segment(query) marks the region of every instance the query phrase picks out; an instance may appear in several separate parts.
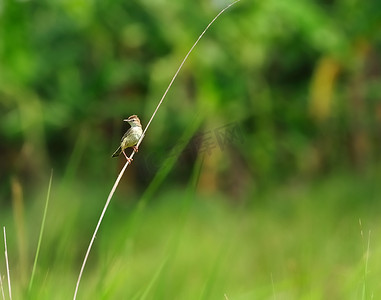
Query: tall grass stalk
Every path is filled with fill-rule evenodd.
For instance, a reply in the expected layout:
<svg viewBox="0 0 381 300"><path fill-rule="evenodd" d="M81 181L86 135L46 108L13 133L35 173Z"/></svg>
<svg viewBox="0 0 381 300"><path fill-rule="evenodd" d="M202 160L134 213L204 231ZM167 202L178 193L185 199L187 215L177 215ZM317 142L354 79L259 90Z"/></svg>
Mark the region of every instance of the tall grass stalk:
<svg viewBox="0 0 381 300"><path fill-rule="evenodd" d="M368 234L368 238L366 246L366 249L365 246L364 234L363 232L362 223L361 219L359 219L360 231L361 237L363 240L363 245L364 251L363 249L364 255L364 276L363 281L362 296L362 300L364 300L366 299L367 289L367 281L368 267L369 257L370 245L370 241L371 231L369 230Z"/></svg>
<svg viewBox="0 0 381 300"><path fill-rule="evenodd" d="M12 202L16 233L19 257L19 278L23 285L26 281L27 269L27 241L25 231L24 203L23 190L20 182L16 176L11 177Z"/></svg>
<svg viewBox="0 0 381 300"><path fill-rule="evenodd" d="M40 230L36 253L32 270L31 278L29 284L28 288L28 292L29 294L33 285L33 284L35 273L36 268L39 255L40 248L43 234L45 226L45 222L47 213L48 206L50 197L51 189L53 174L53 170L52 168L51 173L48 188L43 217Z"/></svg>
<svg viewBox="0 0 381 300"><path fill-rule="evenodd" d="M368 237L367 248L364 257L365 262L364 271L364 279L362 295L362 299L366 299L367 285L368 266L369 258L370 239L371 232L370 229L368 233Z"/></svg>
<svg viewBox="0 0 381 300"><path fill-rule="evenodd" d="M6 230L4 225L3 229L4 239L5 257L7 273L8 284L8 288L9 296L10 300L12 300L11 283L10 276L9 265L7 249L6 234Z"/></svg>
<svg viewBox="0 0 381 300"><path fill-rule="evenodd" d="M235 4L241 0L236 0L221 10L206 27L196 41L192 46L184 58L169 84L158 104L145 128L141 137L136 146L139 147L152 121L161 105L173 83L184 64L191 53L200 40L209 28L221 14ZM111 190L101 214L87 250L84 260L81 267L74 294L73 300L75 300L77 296L79 286L84 269L90 252L97 233L111 199L118 185L120 180L130 162L127 161L118 176ZM131 154L129 158L132 159L135 154L135 149Z"/></svg>
<svg viewBox="0 0 381 300"><path fill-rule="evenodd" d="M0 272L0 287L2 295L2 299L5 300L5 296L4 291L2 279L2 275Z"/></svg>
<svg viewBox="0 0 381 300"><path fill-rule="evenodd" d="M75 293L73 299L76 299L80 281L89 255L91 249L100 226L108 206L115 191L119 183L121 178L125 171L129 163L128 161L127 161L118 176L111 190L104 207L92 237L88 248L82 265L76 285Z"/></svg>

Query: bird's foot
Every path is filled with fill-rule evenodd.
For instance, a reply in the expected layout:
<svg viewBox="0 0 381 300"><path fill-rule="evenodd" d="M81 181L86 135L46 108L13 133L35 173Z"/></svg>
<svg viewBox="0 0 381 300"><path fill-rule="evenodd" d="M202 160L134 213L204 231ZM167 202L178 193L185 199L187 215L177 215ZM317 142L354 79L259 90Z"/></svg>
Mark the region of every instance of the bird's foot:
<svg viewBox="0 0 381 300"><path fill-rule="evenodd" d="M122 151L129 164L131 164L133 160L133 159L128 157L125 153L126 152Z"/></svg>
<svg viewBox="0 0 381 300"><path fill-rule="evenodd" d="M134 146L132 147L135 152L138 152L138 147L136 146Z"/></svg>

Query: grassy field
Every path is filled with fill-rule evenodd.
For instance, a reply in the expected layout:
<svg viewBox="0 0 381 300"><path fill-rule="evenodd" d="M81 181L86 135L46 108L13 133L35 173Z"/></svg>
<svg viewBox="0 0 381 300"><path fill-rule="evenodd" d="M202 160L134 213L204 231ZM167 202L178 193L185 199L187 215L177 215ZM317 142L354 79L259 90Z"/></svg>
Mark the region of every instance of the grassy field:
<svg viewBox="0 0 381 300"><path fill-rule="evenodd" d="M150 200L126 199L117 192L98 234L79 290L78 299L377 299L381 291L379 280L381 273L379 198L381 189L377 184L381 175L375 172L363 176L346 174L328 177L312 184L288 183L263 193L253 193L248 202L237 205L222 195L202 195L194 187L160 191ZM103 205L102 198L108 195L101 185L94 185L90 190L73 184L69 188L61 185L57 181L53 186L35 279L29 299L70 299L73 295L76 281L83 257ZM42 215L45 195L42 191L34 205L26 208L24 234L10 212L2 211L0 216L7 228L11 278L14 299L27 299L27 291ZM1 273L5 274L4 260L1 260ZM89 206L85 199L93 199L93 205Z"/></svg>

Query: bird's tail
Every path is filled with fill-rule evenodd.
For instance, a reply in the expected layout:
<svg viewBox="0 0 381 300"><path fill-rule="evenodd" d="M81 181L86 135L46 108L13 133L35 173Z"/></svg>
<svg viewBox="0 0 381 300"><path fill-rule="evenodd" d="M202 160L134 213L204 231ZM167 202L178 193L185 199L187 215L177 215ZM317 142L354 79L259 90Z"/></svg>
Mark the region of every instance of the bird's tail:
<svg viewBox="0 0 381 300"><path fill-rule="evenodd" d="M119 147L112 155L112 157L116 157L120 155L122 151L121 146L119 146Z"/></svg>

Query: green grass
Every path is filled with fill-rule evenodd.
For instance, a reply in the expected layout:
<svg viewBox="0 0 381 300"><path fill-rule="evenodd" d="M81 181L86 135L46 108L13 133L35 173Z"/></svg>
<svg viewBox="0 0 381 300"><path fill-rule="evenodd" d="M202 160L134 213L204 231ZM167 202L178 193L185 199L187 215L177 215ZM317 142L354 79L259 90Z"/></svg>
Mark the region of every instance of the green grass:
<svg viewBox="0 0 381 300"><path fill-rule="evenodd" d="M286 184L260 195L254 195L248 204L239 206L221 196L202 196L191 185L186 189L170 189L159 192L135 215L134 210L140 206L129 202L119 193L112 203L99 232L79 289L78 299L224 299L225 293L229 300L246 299L372 299L381 293L379 279L381 275L380 228L378 196L381 190L376 184L376 175L364 178L340 174L315 184ZM53 186L40 254L30 299L72 299L81 262L102 206L102 195L107 193L96 187L90 192L83 187L59 188ZM15 241L12 242L12 227L7 232L14 299L25 299L26 289L18 280L19 269ZM42 213L38 208L44 207L42 198L39 205L28 209L29 255L32 266ZM368 245L368 233L371 229L369 259L365 255ZM197 183L197 168L192 181ZM93 199L91 207L84 199ZM363 222L360 228L359 219Z"/></svg>

